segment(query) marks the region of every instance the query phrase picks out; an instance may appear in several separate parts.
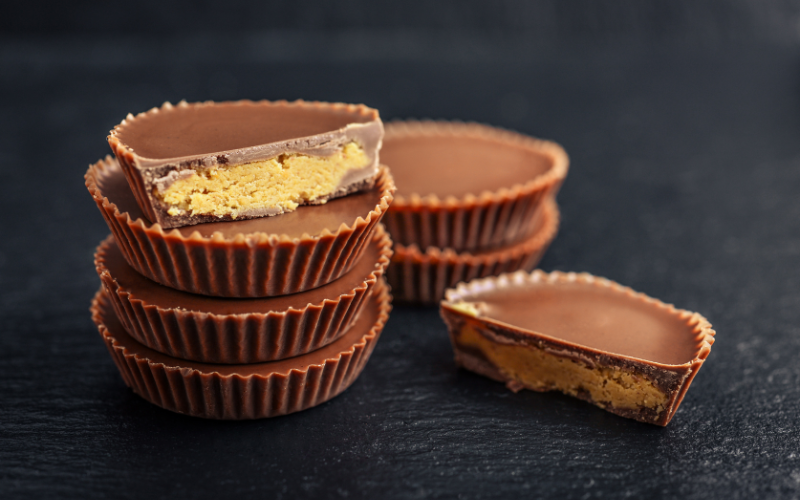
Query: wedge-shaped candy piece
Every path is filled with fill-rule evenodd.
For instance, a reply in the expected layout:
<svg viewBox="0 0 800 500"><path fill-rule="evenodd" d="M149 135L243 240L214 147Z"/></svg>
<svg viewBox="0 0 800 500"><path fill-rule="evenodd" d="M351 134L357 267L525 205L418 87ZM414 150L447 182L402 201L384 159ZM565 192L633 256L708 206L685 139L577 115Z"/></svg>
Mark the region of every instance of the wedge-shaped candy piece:
<svg viewBox="0 0 800 500"><path fill-rule="evenodd" d="M216 103L211 102L162 106L136 116L130 115L111 131L108 141L125 173L139 205L147 218L167 229L206 222L269 216L291 211L303 204L318 204L371 186L378 172L378 153L383 135L383 126L377 111L366 106L297 101L293 102L240 101Z"/></svg>
<svg viewBox="0 0 800 500"><path fill-rule="evenodd" d="M677 410L690 384L710 352L715 333L708 321L699 314L681 310L605 279L583 274L535 271L531 274L521 272L473 281L448 290L441 306L441 314L448 325L457 363L467 369L503 382L514 392L524 388L540 391L557 390L587 401L618 415L662 426L667 425Z"/></svg>

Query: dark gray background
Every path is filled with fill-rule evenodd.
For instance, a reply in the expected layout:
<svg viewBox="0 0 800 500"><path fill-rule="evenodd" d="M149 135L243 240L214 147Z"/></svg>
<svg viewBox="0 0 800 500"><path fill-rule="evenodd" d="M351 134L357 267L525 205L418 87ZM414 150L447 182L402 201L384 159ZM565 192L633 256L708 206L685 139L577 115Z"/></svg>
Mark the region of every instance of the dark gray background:
<svg viewBox="0 0 800 500"><path fill-rule="evenodd" d="M2 7L0 26L0 497L163 498L620 498L800 498L800 115L800 3L784 1L724 1L374 2L353 0L320 4L236 2L30 3ZM562 227L541 268L594 272L708 317L718 332L717 343L672 423L664 429L626 420L559 394L510 393L504 386L455 368L445 329L436 309L396 307L364 375L343 395L324 405L296 415L254 422L212 422L175 415L146 403L124 386L88 316L89 299L100 284L92 266L93 249L108 231L82 183L86 166L109 152L104 136L125 116L171 100L306 98L364 103L379 108L384 119L415 117L476 120L559 141L571 155L572 168L560 196Z"/></svg>

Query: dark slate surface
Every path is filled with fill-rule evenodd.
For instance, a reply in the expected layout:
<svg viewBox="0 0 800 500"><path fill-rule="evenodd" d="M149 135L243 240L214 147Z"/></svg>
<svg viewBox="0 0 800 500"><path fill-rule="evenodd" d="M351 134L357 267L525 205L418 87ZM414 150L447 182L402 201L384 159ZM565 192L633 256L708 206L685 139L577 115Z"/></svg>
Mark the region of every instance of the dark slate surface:
<svg viewBox="0 0 800 500"><path fill-rule="evenodd" d="M3 39L0 57L0 170L2 177L0 267L0 497L163 498L494 498L531 497L568 498L797 498L800 494L800 146L798 50L787 45L706 47L698 52L691 46L585 45L541 51L507 42L455 51L402 38L413 57L381 52L396 41L357 36L319 45L320 56L293 61L292 47L275 38L125 38ZM88 302L99 284L92 265L93 249L108 231L82 184L86 166L108 152L104 135L125 115L168 101L241 98L319 99L364 102L381 109L384 118L427 117L483 121L560 141L572 156L572 169L559 198L563 216L561 231L540 267L596 273L708 317L718 332L717 342L671 425L664 429L629 421L559 394L511 393L502 385L457 369L437 309L396 307L364 375L338 399L300 414L253 422L213 422L176 415L148 404L125 387L88 316ZM296 35L293 42L312 44L321 39Z"/></svg>

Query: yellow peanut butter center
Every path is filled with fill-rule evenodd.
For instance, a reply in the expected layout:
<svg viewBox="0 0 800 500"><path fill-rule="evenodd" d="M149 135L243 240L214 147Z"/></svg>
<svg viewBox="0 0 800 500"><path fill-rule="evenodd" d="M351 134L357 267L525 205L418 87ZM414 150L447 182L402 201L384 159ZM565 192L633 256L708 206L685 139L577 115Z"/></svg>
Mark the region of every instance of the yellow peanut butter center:
<svg viewBox="0 0 800 500"><path fill-rule="evenodd" d="M492 364L506 376L533 390L557 390L572 396L588 393L595 404L601 407L611 406L620 409L631 409L648 408L663 411L669 396L653 385L651 381L645 377L628 371L607 367L590 367L578 361L549 353L542 349L528 345L504 344L493 341L481 334L472 326L467 324L460 331L456 341L460 346L480 351Z"/></svg>
<svg viewBox="0 0 800 500"><path fill-rule="evenodd" d="M237 217L241 214L259 212L263 215L280 213L294 210L302 203L318 201L324 203L324 197L333 193L338 189L348 172L369 166L370 159L362 148L352 141L331 156L322 157L299 154L286 154L267 160L232 166L220 166L195 172L190 176L175 181L165 189L154 194L167 206L168 215L208 215Z"/></svg>

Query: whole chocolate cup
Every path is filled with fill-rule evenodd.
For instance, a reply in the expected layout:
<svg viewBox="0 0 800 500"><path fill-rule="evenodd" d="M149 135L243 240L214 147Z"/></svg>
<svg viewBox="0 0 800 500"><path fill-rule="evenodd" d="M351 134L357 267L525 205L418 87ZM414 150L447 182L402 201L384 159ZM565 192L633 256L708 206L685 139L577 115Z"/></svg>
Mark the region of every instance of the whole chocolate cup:
<svg viewBox="0 0 800 500"><path fill-rule="evenodd" d="M357 378L367 363L391 310L391 296L386 285L379 285L370 299L363 313L347 333L334 342L314 352L286 360L264 363L237 365L218 365L199 363L174 358L154 351L140 344L130 337L116 317L106 292L101 289L94 298L91 308L92 317L125 383L136 393L148 401L170 411L203 418L237 420L273 417L304 410L330 400L348 388Z"/></svg>
<svg viewBox="0 0 800 500"><path fill-rule="evenodd" d="M558 144L505 130L475 123L424 121L402 121L386 123L382 157L389 166L393 168L398 179L401 165L393 166L390 154L391 141L416 137L435 138L462 138L466 141L473 140L491 141L498 149L514 148L539 154L549 159L549 168L542 174L495 191L487 191L476 188L476 192L460 197L448 196L443 199L435 194L417 193L402 193L402 185L384 221L395 242L405 246L415 245L424 250L429 247L450 248L456 251L475 251L506 246L529 238L536 229L534 222L545 200L556 195L568 172L569 159L563 148ZM503 164L486 165L486 169L503 169Z"/></svg>
<svg viewBox="0 0 800 500"><path fill-rule="evenodd" d="M693 380L709 355L716 333L707 319L698 313L683 310L609 280L584 273L545 272L537 270L530 274L519 272L462 283L453 289L447 290L440 312L449 330L455 353L456 363L469 370L505 383L514 393L525 387L532 390L551 390L526 386L505 374L497 367L469 348L459 348L458 337L464 325L469 325L494 342L537 349L566 360L570 360L592 369L601 368L630 373L648 380L669 396L661 412L646 408L636 409L617 408L603 401L593 401L590 392L584 389L570 395L596 405L614 414L665 427L675 414ZM458 302L474 300L475 296L493 290L527 284L538 283L549 286L562 284L583 286L598 289L628 301L635 302L671 318L683 325L690 335L684 338L675 337L674 344L691 344L693 355L679 363L672 363L653 361L630 355L607 352L600 348L582 345L547 334L519 328L488 317L475 317L458 308Z"/></svg>
<svg viewBox="0 0 800 500"><path fill-rule="evenodd" d="M329 283L346 273L359 258L370 241L378 224L392 201L395 188L390 172L385 166L381 169L374 188L380 193L379 202L369 211L332 231L327 229L316 235L303 234L300 238L260 232L244 233L228 238L216 232L210 237L204 237L196 230L197 226L164 231L159 224L153 224L142 217L132 218L128 212L123 212L103 192L102 179L122 174L116 159L109 156L90 167L85 176L87 188L95 201L129 264L140 273L156 282L179 290L211 296L247 298L275 296L301 292ZM324 205L300 208L323 211L328 208ZM237 222L224 222L216 224L237 224ZM187 236L182 231L193 231Z"/></svg>
<svg viewBox="0 0 800 500"><path fill-rule="evenodd" d="M559 224L559 212L556 202L551 198L544 202L543 209L535 218L535 232L525 240L502 248L476 252L466 252L458 253L451 249L441 249L430 246L424 253L415 245L406 247L395 242L392 260L387 272L387 279L392 287L394 299L398 302L427 305L434 305L444 298L445 290L454 286L459 282L521 270L531 271L536 267L557 233Z"/></svg>
<svg viewBox="0 0 800 500"><path fill-rule="evenodd" d="M138 275L123 262L112 235L99 246L95 255L95 266L118 318L128 332L137 342L169 356L206 363L241 364L274 361L304 354L323 347L343 335L356 319L385 270L392 255L390 237L380 225L373 241L359 262L340 279L314 290L276 298L238 299L203 297L167 288ZM200 309L211 302L213 307L250 311L245 313L220 314ZM144 297L119 282L121 278L148 295ZM341 290L342 286L354 282L359 283L353 289ZM286 302L294 305L283 309L270 310L271 307L285 307ZM320 301L319 296L327 292L332 295ZM171 305L158 304L158 298ZM115 275L112 269L116 269L122 276ZM356 272L361 276L348 276Z"/></svg>

